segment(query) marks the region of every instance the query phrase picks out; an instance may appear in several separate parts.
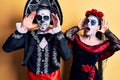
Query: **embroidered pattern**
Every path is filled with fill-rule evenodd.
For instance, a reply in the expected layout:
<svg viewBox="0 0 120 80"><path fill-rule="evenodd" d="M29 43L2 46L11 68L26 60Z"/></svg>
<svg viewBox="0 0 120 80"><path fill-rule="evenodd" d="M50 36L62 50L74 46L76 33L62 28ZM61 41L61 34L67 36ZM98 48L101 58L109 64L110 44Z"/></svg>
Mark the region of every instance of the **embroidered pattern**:
<svg viewBox="0 0 120 80"><path fill-rule="evenodd" d="M66 36L71 40L73 41L74 39L73 34L74 36L74 33L78 31L78 28L77 27L73 27L73 28L69 30L66 32Z"/></svg>
<svg viewBox="0 0 120 80"><path fill-rule="evenodd" d="M37 50L38 54L37 57L38 55L36 66L37 67L36 72L37 76L39 74L41 70L40 69L41 64L40 66L41 58L42 55L41 54L41 49L39 45L38 44Z"/></svg>
<svg viewBox="0 0 120 80"><path fill-rule="evenodd" d="M17 38L15 39L19 39L24 35L20 34L22 35L13 33L12 37Z"/></svg>
<svg viewBox="0 0 120 80"><path fill-rule="evenodd" d="M44 73L48 73L48 65L49 57L49 53L48 44L45 49L45 53L43 54L45 54L45 58L44 67Z"/></svg>
<svg viewBox="0 0 120 80"><path fill-rule="evenodd" d="M25 15L28 14L29 10L31 12L36 10L37 9L39 4L44 2L41 2L45 0L29 0L27 4L27 7L25 9ZM48 2L45 3L47 4ZM48 1L51 2L49 0Z"/></svg>
<svg viewBox="0 0 120 80"><path fill-rule="evenodd" d="M57 65L55 66L60 67L60 64L57 60L57 52L55 46L53 49L53 54L52 52L53 56L52 54L53 57L52 57L54 65Z"/></svg>
<svg viewBox="0 0 120 80"><path fill-rule="evenodd" d="M43 50L46 46L47 44L48 46L48 43L46 39L45 38L44 36L43 38L39 44L39 45Z"/></svg>
<svg viewBox="0 0 120 80"><path fill-rule="evenodd" d="M31 12L37 9L38 7L38 5L40 1L38 0L30 0L28 3L28 7L26 7L26 9L25 16L28 12L26 11L30 11ZM35 5L35 3L36 3L36 4Z"/></svg>
<svg viewBox="0 0 120 80"><path fill-rule="evenodd" d="M37 69L35 70L37 70L36 73L36 74L45 73L47 74L48 72L49 63L48 65L49 59L49 54L48 43L44 49L43 49L39 46L40 42L39 38L36 36L34 31L31 31L31 33L33 37L37 42L38 43L37 48L37 56L38 56L36 64ZM60 65L58 61L57 60L57 52L55 46L54 47L52 53L52 60L54 63L54 65L59 67ZM44 69L45 70L41 71L40 66L41 68L41 61L44 62ZM42 61L42 53L45 54L45 57ZM48 40L49 42L49 39Z"/></svg>
<svg viewBox="0 0 120 80"><path fill-rule="evenodd" d="M62 34L58 36L57 35L58 40L62 40L60 39L64 38L64 35Z"/></svg>

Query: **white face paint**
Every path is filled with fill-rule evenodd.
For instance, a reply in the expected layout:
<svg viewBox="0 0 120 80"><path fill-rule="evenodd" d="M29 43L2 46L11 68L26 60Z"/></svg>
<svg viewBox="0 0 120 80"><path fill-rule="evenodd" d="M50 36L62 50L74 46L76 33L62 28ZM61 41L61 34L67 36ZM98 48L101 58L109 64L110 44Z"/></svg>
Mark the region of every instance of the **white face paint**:
<svg viewBox="0 0 120 80"><path fill-rule="evenodd" d="M50 10L46 9L42 9L37 12L37 15L36 19L40 30L43 31L47 30L47 29L50 24Z"/></svg>
<svg viewBox="0 0 120 80"><path fill-rule="evenodd" d="M98 23L99 25L98 18L92 15L90 16L86 19L85 26L86 27L85 32L86 35L95 35L98 29L99 29L99 27Z"/></svg>

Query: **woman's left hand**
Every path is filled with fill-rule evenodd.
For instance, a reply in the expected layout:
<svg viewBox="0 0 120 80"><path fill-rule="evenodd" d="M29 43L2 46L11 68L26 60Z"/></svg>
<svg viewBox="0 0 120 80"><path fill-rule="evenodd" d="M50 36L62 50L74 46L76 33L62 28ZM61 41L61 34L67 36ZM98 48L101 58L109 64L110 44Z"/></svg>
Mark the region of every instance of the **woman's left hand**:
<svg viewBox="0 0 120 80"><path fill-rule="evenodd" d="M103 19L101 22L101 29L97 30L100 32L105 33L105 32L108 28L108 23Z"/></svg>

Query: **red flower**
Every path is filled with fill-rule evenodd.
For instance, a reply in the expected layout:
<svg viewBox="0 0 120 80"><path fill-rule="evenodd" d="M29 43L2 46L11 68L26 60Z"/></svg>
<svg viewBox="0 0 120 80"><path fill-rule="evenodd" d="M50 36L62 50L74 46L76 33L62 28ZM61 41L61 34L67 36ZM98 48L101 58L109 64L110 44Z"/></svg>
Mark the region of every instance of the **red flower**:
<svg viewBox="0 0 120 80"><path fill-rule="evenodd" d="M95 67L91 66L91 70L89 76L89 80L94 80L95 72Z"/></svg>
<svg viewBox="0 0 120 80"><path fill-rule="evenodd" d="M89 77L88 75L89 80L94 80L95 72L95 67L87 64L88 65L83 65L81 69L82 70L87 73L89 72Z"/></svg>
<svg viewBox="0 0 120 80"><path fill-rule="evenodd" d="M97 9L94 9L86 11L85 16L88 17L90 15L94 15L101 19L102 19L103 15L104 16L103 12L99 11L95 10Z"/></svg>
<svg viewBox="0 0 120 80"><path fill-rule="evenodd" d="M84 72L89 72L91 67L88 65L84 65L83 64L82 69Z"/></svg>

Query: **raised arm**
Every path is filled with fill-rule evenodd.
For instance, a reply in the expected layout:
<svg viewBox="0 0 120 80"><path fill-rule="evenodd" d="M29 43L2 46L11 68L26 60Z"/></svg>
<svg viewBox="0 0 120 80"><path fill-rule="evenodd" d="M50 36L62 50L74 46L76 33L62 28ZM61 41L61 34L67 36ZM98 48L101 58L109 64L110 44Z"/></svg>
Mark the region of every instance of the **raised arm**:
<svg viewBox="0 0 120 80"><path fill-rule="evenodd" d="M108 27L107 23L103 20L104 21L102 26L103 26L101 30L101 32L105 34L105 36L108 40L110 43L110 44L106 50L100 55L99 60L100 61L108 58L112 56L115 52L116 51L120 50L120 41L117 37L117 36L114 35L108 28Z"/></svg>
<svg viewBox="0 0 120 80"><path fill-rule="evenodd" d="M68 40L73 41L74 39L73 35L77 33L79 30L78 26L75 26L71 28L65 32L65 35Z"/></svg>
<svg viewBox="0 0 120 80"><path fill-rule="evenodd" d="M68 45L66 40L62 32L60 32L54 35L56 35L56 45L58 52L59 54L60 52L60 54L63 59L64 60L68 60L70 57L71 59L72 51Z"/></svg>
<svg viewBox="0 0 120 80"><path fill-rule="evenodd" d="M55 35L55 42L54 42L56 46L58 53L60 53L60 55L64 60L68 60L71 56L72 52L68 45L66 40L61 30L61 27L59 18L57 14L53 14L52 12L51 17L53 22L53 26L51 28L53 29L49 29L53 32L53 35Z"/></svg>
<svg viewBox="0 0 120 80"><path fill-rule="evenodd" d="M108 29L105 33L105 35L108 39L110 42L110 49L108 50L112 51L116 51L120 50L120 40Z"/></svg>
<svg viewBox="0 0 120 80"><path fill-rule="evenodd" d="M26 15L23 20L22 23L16 23L16 31L12 34L11 34L4 44L3 46L3 50L7 52L10 52L24 47L25 37L25 36L28 32L28 29L33 28L34 28L33 24L32 23L34 18L36 14L35 10L34 13L33 11L30 15Z"/></svg>
<svg viewBox="0 0 120 80"><path fill-rule="evenodd" d="M105 34L106 38L110 41L110 45L109 50L112 51L116 51L120 50L120 40L116 37L118 36L116 36L110 31L108 27L108 23L104 20L102 22L102 26L101 30L98 31L103 32L101 33Z"/></svg>
<svg viewBox="0 0 120 80"><path fill-rule="evenodd" d="M13 34L11 34L3 45L2 47L5 52L10 52L24 47L24 37L25 35L20 33L16 30Z"/></svg>
<svg viewBox="0 0 120 80"><path fill-rule="evenodd" d="M84 29L84 26L85 18L79 22L78 25L73 27L69 29L65 32L65 35L68 40L73 41L74 40L74 36L73 38L74 34L75 34L80 30Z"/></svg>

